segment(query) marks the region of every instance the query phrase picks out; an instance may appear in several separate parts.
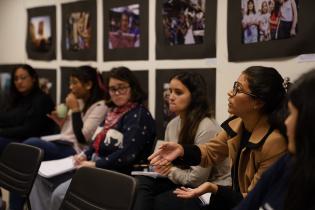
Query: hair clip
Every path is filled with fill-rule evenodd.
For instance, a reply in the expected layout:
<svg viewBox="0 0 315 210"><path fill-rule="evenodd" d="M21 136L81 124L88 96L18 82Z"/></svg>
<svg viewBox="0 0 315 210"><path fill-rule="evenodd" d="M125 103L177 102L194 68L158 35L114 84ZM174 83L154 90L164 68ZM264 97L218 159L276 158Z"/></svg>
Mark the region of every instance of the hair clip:
<svg viewBox="0 0 315 210"><path fill-rule="evenodd" d="M288 77L284 77L284 81L283 81L282 85L286 92L287 92L289 88L291 83L290 82L290 78Z"/></svg>

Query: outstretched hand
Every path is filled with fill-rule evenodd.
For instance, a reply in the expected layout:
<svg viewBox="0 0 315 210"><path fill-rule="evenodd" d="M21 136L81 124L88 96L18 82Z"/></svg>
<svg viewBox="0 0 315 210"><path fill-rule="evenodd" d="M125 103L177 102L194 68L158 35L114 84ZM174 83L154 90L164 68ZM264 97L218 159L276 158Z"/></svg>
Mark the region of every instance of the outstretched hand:
<svg viewBox="0 0 315 210"><path fill-rule="evenodd" d="M175 159L184 155L184 150L182 146L181 145L174 142L166 142L168 143L163 143L158 149L157 151L150 156L149 156L148 160L149 160L151 165L160 166L168 165Z"/></svg>
<svg viewBox="0 0 315 210"><path fill-rule="evenodd" d="M177 196L178 197L187 199L189 198L193 198L198 197L204 194L204 193L208 193L208 192L212 193L216 193L218 190L218 185L215 184L210 182L206 182L195 188L194 189L183 187L177 188L174 192Z"/></svg>

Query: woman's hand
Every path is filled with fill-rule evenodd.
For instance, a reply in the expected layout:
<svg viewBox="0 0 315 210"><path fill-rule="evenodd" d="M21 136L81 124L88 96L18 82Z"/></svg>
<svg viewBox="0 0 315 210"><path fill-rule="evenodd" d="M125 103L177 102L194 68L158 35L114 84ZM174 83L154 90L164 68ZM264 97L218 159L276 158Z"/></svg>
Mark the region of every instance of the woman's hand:
<svg viewBox="0 0 315 210"><path fill-rule="evenodd" d="M87 160L87 158L85 154L81 153L74 156L74 162L76 166L80 165L82 162Z"/></svg>
<svg viewBox="0 0 315 210"><path fill-rule="evenodd" d="M79 163L81 164L76 165L77 170L78 169L82 167L86 167L95 168L96 166L95 167L95 162L93 161L83 161L81 162Z"/></svg>
<svg viewBox="0 0 315 210"><path fill-rule="evenodd" d="M162 166L169 165L171 161L175 160L176 158L181 157L184 155L184 151L183 147L179 144L172 142L168 142L162 144L157 151L150 156L149 156L148 160L150 160L150 164L153 165L158 166Z"/></svg>
<svg viewBox="0 0 315 210"><path fill-rule="evenodd" d="M56 111L53 111L49 114L47 114L47 118L48 117L54 121L59 127L62 127L67 117L65 118L59 118Z"/></svg>
<svg viewBox="0 0 315 210"><path fill-rule="evenodd" d="M76 96L72 93L69 93L66 98L65 100L66 102L67 107L73 111L71 112L76 112L80 111L80 108L79 103Z"/></svg>
<svg viewBox="0 0 315 210"><path fill-rule="evenodd" d="M171 168L174 166L171 164L167 165L158 166L160 165L158 165L153 167L153 169L156 173L157 172L163 176L169 176L167 175L171 172Z"/></svg>
<svg viewBox="0 0 315 210"><path fill-rule="evenodd" d="M188 199L189 198L193 198L198 197L205 193L211 192L212 193L216 193L218 189L218 187L217 185L210 182L205 182L196 188L192 189L184 187L178 188L173 192L177 195L177 197Z"/></svg>

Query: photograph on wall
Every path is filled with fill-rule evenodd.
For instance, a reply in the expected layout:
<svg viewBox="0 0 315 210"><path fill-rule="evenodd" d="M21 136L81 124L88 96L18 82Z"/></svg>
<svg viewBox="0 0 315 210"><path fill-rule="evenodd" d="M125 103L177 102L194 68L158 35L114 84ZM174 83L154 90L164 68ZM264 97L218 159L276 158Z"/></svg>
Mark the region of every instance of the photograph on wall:
<svg viewBox="0 0 315 210"><path fill-rule="evenodd" d="M202 75L206 81L207 85L207 90L209 97L210 104L213 116L215 116L215 109L216 77L216 70L213 68L209 69L158 69L156 72L156 99L155 112L155 116L157 127L157 139L164 139L164 133L167 125L169 121L173 119L177 115L169 110L169 94L170 96L169 87L169 81L171 77L181 72L196 72Z"/></svg>
<svg viewBox="0 0 315 210"><path fill-rule="evenodd" d="M51 98L54 100L55 104L57 100L56 95L57 88L56 77L56 70L54 69L41 69L37 68L34 70L36 70L39 76L39 83L40 89L41 89L47 94L51 96Z"/></svg>
<svg viewBox="0 0 315 210"><path fill-rule="evenodd" d="M132 70L132 72L133 72L135 76L138 80L140 84L140 85L147 94L149 93L148 89L149 85L148 80L149 82L148 77L148 70ZM105 83L107 76L108 78L109 71L104 71L103 70L102 75ZM146 103L147 105L147 102Z"/></svg>
<svg viewBox="0 0 315 210"><path fill-rule="evenodd" d="M36 60L52 60L56 59L56 6L49 6L43 7L31 8L27 10L28 17L27 22L27 32L26 47L28 58Z"/></svg>
<svg viewBox="0 0 315 210"><path fill-rule="evenodd" d="M285 57L308 53L313 53L315 49L315 42L313 38L308 39L307 37L311 37L315 31L314 25L315 21L311 16L313 9L315 9L315 2L309 1L309 2L297 0L243 0L235 1L229 0L228 5L228 35L229 61L241 61L268 58Z"/></svg>
<svg viewBox="0 0 315 210"><path fill-rule="evenodd" d="M90 0L88 1L82 1L62 4L62 58L70 60L96 60L96 44L97 25L96 0Z"/></svg>
<svg viewBox="0 0 315 210"><path fill-rule="evenodd" d="M242 0L241 5L241 12L242 16L240 24L242 28L242 43L247 44L282 39L287 39L292 38L297 35L298 31L298 20L299 12L298 8L299 4L299 0Z"/></svg>
<svg viewBox="0 0 315 210"><path fill-rule="evenodd" d="M122 0L112 1L104 0L103 3L104 14L103 18L104 26L104 60L143 60L148 58L148 1L144 0Z"/></svg>
<svg viewBox="0 0 315 210"><path fill-rule="evenodd" d="M157 0L156 13L156 53L157 59L174 59L197 58L208 58L216 56L215 52L216 50L215 46L216 22L216 10L217 0Z"/></svg>

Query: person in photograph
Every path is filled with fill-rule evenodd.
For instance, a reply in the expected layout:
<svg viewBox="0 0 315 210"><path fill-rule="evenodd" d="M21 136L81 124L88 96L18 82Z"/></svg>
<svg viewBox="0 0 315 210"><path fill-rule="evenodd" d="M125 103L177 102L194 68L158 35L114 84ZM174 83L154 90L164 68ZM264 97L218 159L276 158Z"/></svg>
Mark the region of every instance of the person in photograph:
<svg viewBox="0 0 315 210"><path fill-rule="evenodd" d="M89 13L85 12L75 12L77 13L72 13L70 17L69 18L69 25L72 27L71 34L69 34L69 38L71 41L71 49L74 50L79 50L86 49L90 48L91 40L91 28L89 24L90 19L89 21L90 16Z"/></svg>
<svg viewBox="0 0 315 210"><path fill-rule="evenodd" d="M278 38L277 31L278 29L280 13L280 4L279 0L270 0L269 3L270 17L269 22L270 32L271 40L279 39Z"/></svg>
<svg viewBox="0 0 315 210"><path fill-rule="evenodd" d="M280 20L278 30L278 39L284 39L292 37L296 35L297 31L297 25L298 19L297 6L295 0L279 0L281 5L280 8Z"/></svg>
<svg viewBox="0 0 315 210"><path fill-rule="evenodd" d="M156 134L155 127L155 122L150 113L144 105L145 101L147 97L135 76L127 67L116 67L110 71L105 83L105 86L108 91L105 94L105 100L109 110L105 116L101 130L97 133L94 141L81 153L73 157L77 168L83 167L102 168L115 171L129 175L133 169L133 165L140 163L144 160L146 160L152 149ZM39 177L35 181L30 197L32 209L37 210L54 210L59 208L69 186L71 179L63 183L49 183L49 180Z"/></svg>
<svg viewBox="0 0 315 210"><path fill-rule="evenodd" d="M243 39L244 44L254 43L258 42L258 31L259 21L257 13L256 15L255 5L253 0L248 0L247 5L247 9L245 15L244 15L242 20L243 36L244 41Z"/></svg>
<svg viewBox="0 0 315 210"><path fill-rule="evenodd" d="M8 94L6 106L0 110L0 155L6 146L6 145L12 142L20 142L30 137L41 137L39 136L55 133L56 129L53 121L46 116L53 111L55 105L51 97L42 91L39 87L38 74L30 65L24 64L19 65L11 71L10 89Z"/></svg>
<svg viewBox="0 0 315 210"><path fill-rule="evenodd" d="M127 11L121 13L119 28L117 31L109 31L109 49L122 48L132 48L139 47L140 45L140 31L138 26L134 23L135 21L133 17L132 18L132 14Z"/></svg>
<svg viewBox="0 0 315 210"><path fill-rule="evenodd" d="M315 87L315 71L314 69L299 77L296 81L290 88L288 95L289 100L288 104L289 110L289 114L285 122L287 130L288 140L288 149L289 153L279 160L276 164L263 174L261 179L256 186L238 206L234 210L251 210L255 209L268 210L295 210L299 209L308 210L315 210L315 196L314 192L315 182L315 172L314 168L315 164L314 152L315 142L315 113L314 109L315 99L314 91Z"/></svg>
<svg viewBox="0 0 315 210"><path fill-rule="evenodd" d="M259 16L259 40L260 42L264 41L268 41L271 39L270 30L270 23L269 25L270 16L268 4L266 0L262 2L261 6L262 6L261 10L261 14Z"/></svg>
<svg viewBox="0 0 315 210"><path fill-rule="evenodd" d="M228 92L228 112L232 115L220 126L224 129L207 143L198 145L183 145L172 142L164 143L160 147L154 154L149 157L150 164L155 165L155 170L163 172L165 167L170 164L183 163L190 165L212 166L216 165L228 156L231 164L232 187L226 187L210 182L206 182L198 187L193 189L183 187L176 189L174 193L181 198L192 198L197 197L207 192L211 192L211 200L208 209L232 209L252 190L266 170L282 156L287 152L287 143L284 123L284 119L286 115L286 91L283 84L284 80L275 68L259 66L251 66L242 72L238 79L234 84L232 90Z"/></svg>
<svg viewBox="0 0 315 210"><path fill-rule="evenodd" d="M196 145L208 142L209 139L212 138L219 129L219 127L211 114L210 103L208 97L206 80L198 73L183 72L175 75L170 78L169 91L170 91L169 100L169 105L170 111L174 112L178 115L168 123L165 133L165 141L170 142L177 142L183 145ZM179 186L185 185L191 187L197 187L202 183L209 179L215 183L226 185L230 185L230 170L227 159L215 167L211 167L202 168L201 166L183 167L178 167L171 165L165 167L162 174L166 178L155 178L144 176L137 176L136 200L133 209L136 210L156 210L181 209L188 204L178 199L173 195L173 191ZM192 204L199 201L191 199Z"/></svg>

